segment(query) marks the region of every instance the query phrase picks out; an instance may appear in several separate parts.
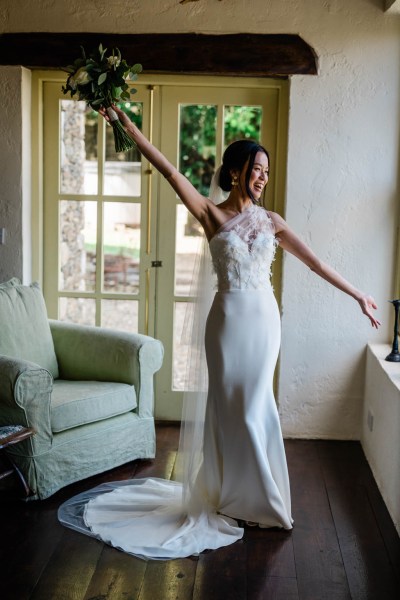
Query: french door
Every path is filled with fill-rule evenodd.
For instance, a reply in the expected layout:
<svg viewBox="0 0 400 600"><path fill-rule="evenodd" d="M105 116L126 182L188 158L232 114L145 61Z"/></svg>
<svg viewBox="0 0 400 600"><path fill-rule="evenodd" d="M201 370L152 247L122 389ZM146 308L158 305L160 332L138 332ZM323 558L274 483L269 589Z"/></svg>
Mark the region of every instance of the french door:
<svg viewBox="0 0 400 600"><path fill-rule="evenodd" d="M183 332L186 304L191 301L190 290L191 275L200 245L199 227L167 183L135 149L124 155L114 153L111 128L85 105L65 98L61 93L59 81L45 81L43 85L44 183L43 287L49 314L53 318L147 334L159 338L165 346L164 364L156 378L156 418L179 420L184 382L185 348ZM287 89L285 81L196 78L141 78L134 101L122 106L142 130L201 192L206 195L213 171L220 164L223 151L231 141L245 137L259 140L269 150L271 158L271 174L265 201L269 209L283 211L286 149ZM279 296L280 264L278 260L274 270L274 286Z"/></svg>

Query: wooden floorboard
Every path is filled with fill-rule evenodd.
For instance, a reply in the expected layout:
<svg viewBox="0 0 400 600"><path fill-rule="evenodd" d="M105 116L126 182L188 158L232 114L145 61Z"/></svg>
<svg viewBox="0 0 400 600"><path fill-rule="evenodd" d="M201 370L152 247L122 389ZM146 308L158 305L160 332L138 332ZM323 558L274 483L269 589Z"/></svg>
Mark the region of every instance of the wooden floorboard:
<svg viewBox="0 0 400 600"><path fill-rule="evenodd" d="M157 456L156 460L136 461L69 486L43 502L20 502L9 489L0 495L0 525L3 542L0 546L0 558L2 566L2 600L322 600L396 600L400 590L400 541L358 442L286 440L285 444L291 484L294 525L293 531L273 529L268 530L246 527L243 539L230 546L189 558L172 561L144 561L61 526L57 520L57 507L69 497L107 481L146 477L170 478L175 465L179 431L176 426L158 425L157 430Z"/></svg>
<svg viewBox="0 0 400 600"><path fill-rule="evenodd" d="M197 566L197 561L189 558L170 561L149 561L147 566L145 578L139 596L139 600L154 600L158 598L165 600L188 600L192 599Z"/></svg>
<svg viewBox="0 0 400 600"><path fill-rule="evenodd" d="M1 526L3 544L6 549L1 559L3 573L7 573L7 588L10 592L10 598L21 600L26 600L30 598L48 563L51 559L64 534L60 529L56 514L56 510L43 508L38 503L26 505L18 502L17 507L20 511L16 510L7 504L2 506L3 515L8 515L8 523L15 528L10 532L10 527L5 528ZM2 598L6 597L1 594Z"/></svg>
<svg viewBox="0 0 400 600"><path fill-rule="evenodd" d="M84 600L138 600L144 581L147 566L147 562L139 559L108 546L104 546L92 576L85 595L83 596Z"/></svg>
<svg viewBox="0 0 400 600"><path fill-rule="evenodd" d="M384 539L377 515L370 500L369 490L376 486L359 444L343 443L341 448L335 452L332 442L319 445L321 465L328 492L332 514L351 592L351 597L355 600L366 598L378 600L395 597L399 592L398 578Z"/></svg>
<svg viewBox="0 0 400 600"><path fill-rule="evenodd" d="M303 600L351 600L347 577L337 536L328 496L317 450L318 446L315 441L293 441L286 443L287 456L289 463L289 472L292 484L294 529L292 534L299 598Z"/></svg>

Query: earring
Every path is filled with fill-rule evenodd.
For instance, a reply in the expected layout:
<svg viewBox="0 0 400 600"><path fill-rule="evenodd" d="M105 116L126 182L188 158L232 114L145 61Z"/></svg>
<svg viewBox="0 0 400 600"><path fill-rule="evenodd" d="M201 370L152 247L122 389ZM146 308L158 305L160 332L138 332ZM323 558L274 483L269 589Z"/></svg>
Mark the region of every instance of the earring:
<svg viewBox="0 0 400 600"><path fill-rule="evenodd" d="M238 184L238 180L237 176L232 176L231 186L234 187L236 187Z"/></svg>

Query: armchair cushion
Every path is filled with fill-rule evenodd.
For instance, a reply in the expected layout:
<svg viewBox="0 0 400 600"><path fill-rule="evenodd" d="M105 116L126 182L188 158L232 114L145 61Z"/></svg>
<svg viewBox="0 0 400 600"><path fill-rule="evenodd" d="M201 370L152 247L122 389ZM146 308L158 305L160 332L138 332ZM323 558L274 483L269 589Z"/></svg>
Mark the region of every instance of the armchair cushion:
<svg viewBox="0 0 400 600"><path fill-rule="evenodd" d="M14 278L7 282L0 284L0 354L11 357L35 363L50 372L55 379L59 376L58 365L44 301L38 282L27 286L22 285L18 279Z"/></svg>
<svg viewBox="0 0 400 600"><path fill-rule="evenodd" d="M94 381L77 381L55 380L51 401L51 428L53 433L64 431L79 426L91 423L126 413L135 409L137 405L136 395L134 386L122 383L117 383Z"/></svg>

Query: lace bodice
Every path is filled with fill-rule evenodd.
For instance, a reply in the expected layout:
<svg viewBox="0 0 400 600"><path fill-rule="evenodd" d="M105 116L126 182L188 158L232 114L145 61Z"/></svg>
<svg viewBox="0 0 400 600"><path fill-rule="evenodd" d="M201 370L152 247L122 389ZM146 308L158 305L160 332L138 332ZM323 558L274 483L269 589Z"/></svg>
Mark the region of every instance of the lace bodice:
<svg viewBox="0 0 400 600"><path fill-rule="evenodd" d="M264 208L251 204L247 209L230 219L222 225L211 239L209 244L213 265L218 281L218 290L223 291L235 289L266 289L270 287L271 264L275 256L276 242L273 224L267 212Z"/></svg>

